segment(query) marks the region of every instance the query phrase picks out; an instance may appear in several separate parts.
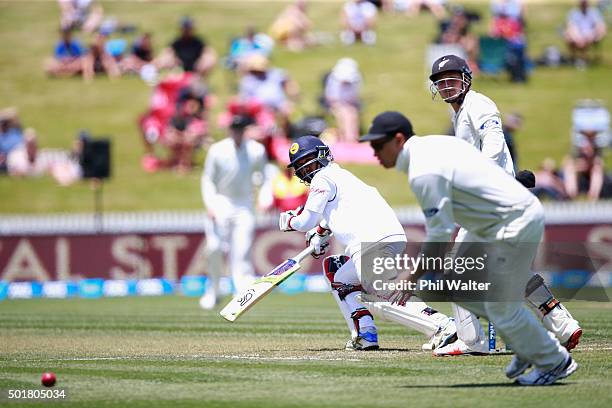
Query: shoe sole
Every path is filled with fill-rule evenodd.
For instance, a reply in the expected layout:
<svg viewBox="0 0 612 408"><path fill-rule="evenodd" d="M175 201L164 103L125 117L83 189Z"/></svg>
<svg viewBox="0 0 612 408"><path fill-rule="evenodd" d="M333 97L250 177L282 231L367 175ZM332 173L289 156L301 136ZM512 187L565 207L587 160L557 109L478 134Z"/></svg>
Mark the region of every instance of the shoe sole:
<svg viewBox="0 0 612 408"><path fill-rule="evenodd" d="M583 332L581 328L579 328L571 335L565 346L568 352L569 351L574 350L572 349L576 348L580 341L581 335L582 337Z"/></svg>
<svg viewBox="0 0 612 408"><path fill-rule="evenodd" d="M468 352L463 352L459 350L455 350L457 351L452 351L442 354L440 354L432 353L434 357L438 357L457 356L466 355L479 356L488 355L489 353L478 352L474 351Z"/></svg>
<svg viewBox="0 0 612 408"><path fill-rule="evenodd" d="M507 378L512 379L513 379L525 373L525 371L531 367L532 366L531 364L527 364L522 370L519 370L514 373L510 374L506 373Z"/></svg>
<svg viewBox="0 0 612 408"><path fill-rule="evenodd" d="M557 380L566 378L568 377L575 372L578 368L578 364L572 358L572 362L568 368L559 376Z"/></svg>

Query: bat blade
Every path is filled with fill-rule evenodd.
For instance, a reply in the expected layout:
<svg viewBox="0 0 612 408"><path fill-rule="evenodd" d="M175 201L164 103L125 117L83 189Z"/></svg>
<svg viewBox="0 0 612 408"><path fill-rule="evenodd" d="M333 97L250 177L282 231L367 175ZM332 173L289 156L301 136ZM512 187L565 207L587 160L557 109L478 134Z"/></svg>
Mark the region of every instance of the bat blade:
<svg viewBox="0 0 612 408"><path fill-rule="evenodd" d="M237 319L271 291L280 284L301 268L300 263L293 259L288 259L264 276L258 279L250 286L245 290L236 296L221 310L220 315L231 323Z"/></svg>

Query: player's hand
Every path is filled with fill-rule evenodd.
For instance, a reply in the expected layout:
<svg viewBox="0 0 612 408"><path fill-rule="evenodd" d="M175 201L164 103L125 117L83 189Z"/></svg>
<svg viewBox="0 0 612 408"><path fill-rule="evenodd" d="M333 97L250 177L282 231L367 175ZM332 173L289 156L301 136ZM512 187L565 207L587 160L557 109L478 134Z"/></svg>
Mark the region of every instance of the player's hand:
<svg viewBox="0 0 612 408"><path fill-rule="evenodd" d="M405 306L406 302L411 298L412 294L412 292L407 290L401 291L402 290L397 290L393 292L392 292L388 299L388 301L392 304L396 304L400 306Z"/></svg>
<svg viewBox="0 0 612 408"><path fill-rule="evenodd" d="M406 288L402 290L396 290L392 292L387 298L390 303L399 305L400 306L404 306L409 299L410 299L412 295L412 291L407 288L407 286L403 286ZM398 283L406 284L410 281L411 273L410 271L406 271L399 274L395 280L397 284Z"/></svg>
<svg viewBox="0 0 612 408"><path fill-rule="evenodd" d="M331 237L331 231L328 229L318 226L305 233L306 242L309 247L311 244L314 248L313 253L311 254L314 258L318 258L326 253L326 250L329 245L329 241Z"/></svg>
<svg viewBox="0 0 612 408"><path fill-rule="evenodd" d="M303 207L299 206L297 209L284 212L281 213L279 219L279 229L282 231L295 231L290 225L291 219L302 213Z"/></svg>

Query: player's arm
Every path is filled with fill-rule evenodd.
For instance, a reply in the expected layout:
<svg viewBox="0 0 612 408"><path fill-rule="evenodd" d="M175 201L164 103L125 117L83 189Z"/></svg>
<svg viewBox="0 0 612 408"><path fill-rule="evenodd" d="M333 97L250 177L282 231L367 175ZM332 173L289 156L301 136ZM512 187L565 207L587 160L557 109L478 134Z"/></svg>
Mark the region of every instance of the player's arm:
<svg viewBox="0 0 612 408"><path fill-rule="evenodd" d="M455 223L452 210L451 191L450 181L442 176L433 174L427 174L411 179L411 187L425 216L426 230L426 238L420 253L422 257L427 258L444 257L455 228ZM397 280L401 281L405 280L416 283L423 274L427 271L419 267L416 270L401 274ZM408 291L399 291L392 295L390 301L402 305L411 297L412 293Z"/></svg>
<svg viewBox="0 0 612 408"><path fill-rule="evenodd" d="M506 144L502 126L501 118L498 111L492 107L487 106L483 107L478 107L484 110L476 114L472 119L473 124L481 139L481 150L484 155L492 160L503 168L505 165L504 160L506 159L504 155Z"/></svg>
<svg viewBox="0 0 612 408"><path fill-rule="evenodd" d="M411 181L411 187L421 207L425 217L426 227L426 243L433 242L450 242L455 228L455 221L453 216L451 196L452 194L450 181L443 176L430 174L417 177Z"/></svg>
<svg viewBox="0 0 612 408"><path fill-rule="evenodd" d="M294 230L304 232L308 231L317 226L321 220L323 212L328 202L333 201L336 197L336 187L334 183L323 177L315 177L310 187L310 191L305 205L303 210L297 212L291 211L282 213L279 223L280 230L289 231Z"/></svg>
<svg viewBox="0 0 612 408"><path fill-rule="evenodd" d="M210 215L214 214L217 207L218 207L217 200L218 195L216 186L213 181L216 175L216 150L214 146L209 149L206 159L201 179L201 192L203 201Z"/></svg>

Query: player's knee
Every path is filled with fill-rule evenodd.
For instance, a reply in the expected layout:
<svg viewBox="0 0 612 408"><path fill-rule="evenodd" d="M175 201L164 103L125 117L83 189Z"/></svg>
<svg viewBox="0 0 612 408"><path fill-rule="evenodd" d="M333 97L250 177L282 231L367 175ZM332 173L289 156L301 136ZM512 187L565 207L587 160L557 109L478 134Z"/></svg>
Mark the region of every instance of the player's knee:
<svg viewBox="0 0 612 408"><path fill-rule="evenodd" d="M327 257L323 261L323 269L325 276L330 284L335 282L335 275L338 270L350 259L348 256L342 255L332 255Z"/></svg>

